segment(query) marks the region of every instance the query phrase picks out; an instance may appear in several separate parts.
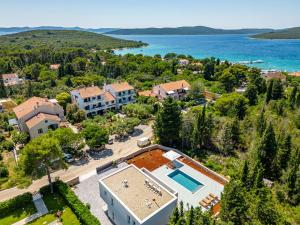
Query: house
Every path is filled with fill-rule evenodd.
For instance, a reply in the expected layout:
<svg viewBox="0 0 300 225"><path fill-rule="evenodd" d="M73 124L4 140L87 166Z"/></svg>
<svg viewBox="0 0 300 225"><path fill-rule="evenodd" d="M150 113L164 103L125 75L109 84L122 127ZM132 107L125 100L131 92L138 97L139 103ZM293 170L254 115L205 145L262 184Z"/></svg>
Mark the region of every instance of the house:
<svg viewBox="0 0 300 225"><path fill-rule="evenodd" d="M106 203L102 205L103 209L114 224L119 225L129 224L142 225L163 225L168 224L168 220L177 204L182 202L184 210L188 210L191 206L196 207L200 207L202 211L211 211L213 215L217 215L220 211L220 200L225 184L229 182L227 179L204 166L200 163L189 157L178 150L159 145L153 145L140 150L121 164L124 164L117 169L105 169L106 175L99 180L99 194L101 199Z"/></svg>
<svg viewBox="0 0 300 225"><path fill-rule="evenodd" d="M151 97L157 97L156 94L155 94L150 90L145 90L147 91L142 91L138 92L139 97L140 96Z"/></svg>
<svg viewBox="0 0 300 225"><path fill-rule="evenodd" d="M205 90L204 93L204 97L206 101L211 102L215 101L219 96L220 98L220 95L215 93L211 92Z"/></svg>
<svg viewBox="0 0 300 225"><path fill-rule="evenodd" d="M286 76L279 71L264 71L266 72L262 72L262 77L267 80L276 79L280 79L282 81L286 81Z"/></svg>
<svg viewBox="0 0 300 225"><path fill-rule="evenodd" d="M23 80L19 78L17 74L16 73L13 73L9 74L2 74L2 79L4 83L4 86L12 86L16 85L21 84Z"/></svg>
<svg viewBox="0 0 300 225"><path fill-rule="evenodd" d="M65 120L64 115L64 110L56 101L38 97L32 97L23 103L15 107L13 110L17 118L17 122L19 127L21 131L29 133L30 137L34 138L48 132L49 129L55 130L60 126L60 122Z"/></svg>
<svg viewBox="0 0 300 225"><path fill-rule="evenodd" d="M86 87L78 89L71 91L71 96L72 102L76 104L79 108L85 111L87 116L99 115L104 113L108 110L114 110L116 107L116 103L115 98L110 92L106 91L103 90L96 86L92 86L90 87Z"/></svg>
<svg viewBox="0 0 300 225"><path fill-rule="evenodd" d="M183 66L187 66L189 64L189 60L185 59L179 59L178 61L179 65Z"/></svg>
<svg viewBox="0 0 300 225"><path fill-rule="evenodd" d="M53 70L58 70L60 66L60 64L52 64L51 66L50 64L50 69Z"/></svg>
<svg viewBox="0 0 300 225"><path fill-rule="evenodd" d="M135 91L134 89L129 83L125 82L118 82L116 83L104 85L104 90L108 92L115 98L116 102L116 107L117 109L121 109L123 105L129 104L130 103L134 103L136 99L135 98Z"/></svg>
<svg viewBox="0 0 300 225"><path fill-rule="evenodd" d="M107 203L107 214L114 224L119 225L129 224L132 225L163 225L168 224L169 218L177 204L177 196L173 193L156 179L155 179L145 170L141 170L133 165L128 165L128 166L116 172L105 177L99 181L100 196Z"/></svg>
<svg viewBox="0 0 300 225"><path fill-rule="evenodd" d="M178 100L182 100L186 98L187 94L189 91L191 87L189 83L184 80L180 80L178 81L177 81L161 84L158 85L153 87L153 93L158 96L159 99L164 99L168 97L171 97Z"/></svg>

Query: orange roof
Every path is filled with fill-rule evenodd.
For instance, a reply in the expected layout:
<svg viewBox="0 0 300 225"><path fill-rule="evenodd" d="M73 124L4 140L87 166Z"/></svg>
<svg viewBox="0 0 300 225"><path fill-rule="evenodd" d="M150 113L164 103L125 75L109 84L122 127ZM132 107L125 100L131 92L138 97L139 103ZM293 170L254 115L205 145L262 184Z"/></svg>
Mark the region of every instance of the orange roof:
<svg viewBox="0 0 300 225"><path fill-rule="evenodd" d="M36 107L41 106L53 107L59 105L55 103L50 101L47 98L33 97L23 103L13 108L13 110L17 117L19 119L26 115L32 111L34 111Z"/></svg>
<svg viewBox="0 0 300 225"><path fill-rule="evenodd" d="M16 73L12 73L10 74L2 74L2 78L3 80L8 79L14 78L18 78L18 75Z"/></svg>
<svg viewBox="0 0 300 225"><path fill-rule="evenodd" d="M115 100L114 96L109 92L107 91L105 92L104 93L104 97L106 102L110 102Z"/></svg>
<svg viewBox="0 0 300 225"><path fill-rule="evenodd" d="M61 64L52 64L51 66L50 64L50 69L55 70L59 69L60 65Z"/></svg>
<svg viewBox="0 0 300 225"><path fill-rule="evenodd" d="M124 82L120 83L114 83L109 85L117 92L125 91L129 90L133 90L134 88L127 82Z"/></svg>
<svg viewBox="0 0 300 225"><path fill-rule="evenodd" d="M300 77L300 72L293 72L295 73L291 73L288 75Z"/></svg>
<svg viewBox="0 0 300 225"><path fill-rule="evenodd" d="M158 85L166 91L166 92L171 91L177 90L185 88L189 88L191 87L189 83L184 80L178 80L180 81L171 82Z"/></svg>
<svg viewBox="0 0 300 225"><path fill-rule="evenodd" d="M98 87L96 86L90 86L92 87L87 87L75 90L75 91L79 92L79 93L82 98L95 97L93 96L103 95L104 93L105 92Z"/></svg>
<svg viewBox="0 0 300 225"><path fill-rule="evenodd" d="M156 97L156 94L154 93L150 90L145 90L147 91L142 91L138 92L138 95L141 96L152 97Z"/></svg>
<svg viewBox="0 0 300 225"><path fill-rule="evenodd" d="M47 120L58 122L62 121L61 120L58 116L49 114L41 113L38 114L27 121L26 120L26 124L29 129L35 126L41 122Z"/></svg>

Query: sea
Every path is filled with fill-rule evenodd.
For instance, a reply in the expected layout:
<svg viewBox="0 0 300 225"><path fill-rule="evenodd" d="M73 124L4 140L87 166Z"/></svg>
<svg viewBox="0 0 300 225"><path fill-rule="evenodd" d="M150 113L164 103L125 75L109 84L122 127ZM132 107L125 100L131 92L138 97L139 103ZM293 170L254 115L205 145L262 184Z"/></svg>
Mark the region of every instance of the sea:
<svg viewBox="0 0 300 225"><path fill-rule="evenodd" d="M141 54L152 56L158 54L163 56L168 53L173 53L190 55L196 58L200 59L208 57L213 57L237 63L245 63L250 66L254 66L262 69L271 70L278 70L290 72L300 71L300 40L263 40L250 38L250 34L246 35L113 35L114 37L131 40L141 41L149 44L148 46L139 48L116 50L115 53L124 55L128 53Z"/></svg>
<svg viewBox="0 0 300 225"><path fill-rule="evenodd" d="M241 35L109 35L115 37L130 40L141 41L149 44L145 47L117 50L114 53L123 55L128 53L137 54L142 54L152 56L159 54L163 56L168 53L173 53L190 55L196 58L200 59L208 57L213 57L236 63L245 63L250 66L254 66L262 69L271 70L278 70L290 72L300 71L300 40L264 40L250 38L251 34L246 35ZM0 35L9 34L4 32L0 32Z"/></svg>

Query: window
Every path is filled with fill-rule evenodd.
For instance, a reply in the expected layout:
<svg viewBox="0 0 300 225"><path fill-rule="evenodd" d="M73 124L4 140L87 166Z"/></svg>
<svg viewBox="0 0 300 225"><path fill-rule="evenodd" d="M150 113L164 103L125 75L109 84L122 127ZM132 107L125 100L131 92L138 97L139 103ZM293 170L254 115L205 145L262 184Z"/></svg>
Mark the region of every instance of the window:
<svg viewBox="0 0 300 225"><path fill-rule="evenodd" d="M89 110L89 106L87 106L86 105L85 110Z"/></svg>
<svg viewBox="0 0 300 225"><path fill-rule="evenodd" d="M119 99L119 103L123 102L122 101L122 99Z"/></svg>
<svg viewBox="0 0 300 225"><path fill-rule="evenodd" d="M96 98L97 97L92 97L92 100L95 100Z"/></svg>
<svg viewBox="0 0 300 225"><path fill-rule="evenodd" d="M45 120L45 123L48 123L48 120Z"/></svg>
<svg viewBox="0 0 300 225"><path fill-rule="evenodd" d="M134 221L131 223L134 225L136 225L136 222Z"/></svg>
<svg viewBox="0 0 300 225"><path fill-rule="evenodd" d="M118 95L121 96L121 92L119 92Z"/></svg>
<svg viewBox="0 0 300 225"><path fill-rule="evenodd" d="M127 215L127 223L130 224L131 219L129 215Z"/></svg>
<svg viewBox="0 0 300 225"><path fill-rule="evenodd" d="M131 97L128 97L128 101L131 101Z"/></svg>
<svg viewBox="0 0 300 225"><path fill-rule="evenodd" d="M98 98L99 101L101 98L101 96L96 97Z"/></svg>
<svg viewBox="0 0 300 225"><path fill-rule="evenodd" d="M41 128L39 129L38 130L38 134L42 134L43 133L43 129Z"/></svg>
<svg viewBox="0 0 300 225"><path fill-rule="evenodd" d="M111 200L111 206L113 206L114 202L112 197Z"/></svg>

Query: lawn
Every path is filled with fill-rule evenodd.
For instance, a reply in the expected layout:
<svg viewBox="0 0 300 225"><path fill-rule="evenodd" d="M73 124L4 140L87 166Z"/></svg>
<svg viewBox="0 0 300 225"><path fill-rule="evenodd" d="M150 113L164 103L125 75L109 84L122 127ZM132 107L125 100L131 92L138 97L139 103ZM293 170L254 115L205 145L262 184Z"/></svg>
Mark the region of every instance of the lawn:
<svg viewBox="0 0 300 225"><path fill-rule="evenodd" d="M59 194L56 193L52 194L45 194L43 197L45 203L49 211L49 214L43 216L29 224L35 225L46 224L53 222L57 219L55 215L58 210L62 211L63 213L61 219L62 217L62 224L65 225L80 225L80 223L76 216L72 211L66 204L64 200Z"/></svg>
<svg viewBox="0 0 300 225"><path fill-rule="evenodd" d="M12 213L3 218L0 218L0 224L3 225L10 225L23 219L35 213L36 211L36 209L33 203L29 204L26 207L15 210L11 212Z"/></svg>

